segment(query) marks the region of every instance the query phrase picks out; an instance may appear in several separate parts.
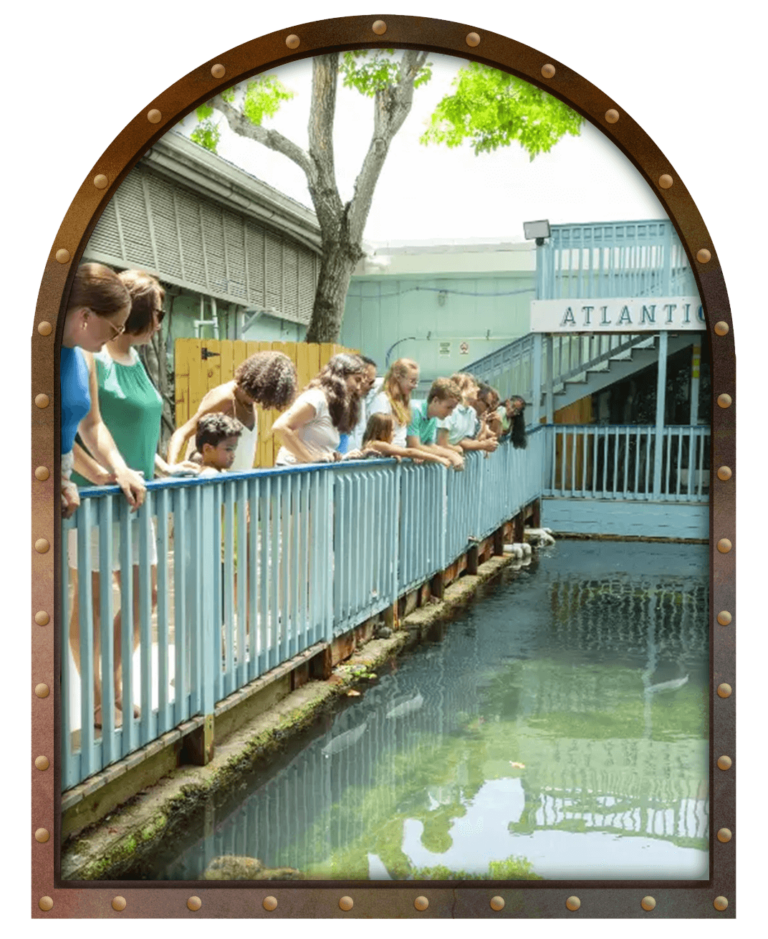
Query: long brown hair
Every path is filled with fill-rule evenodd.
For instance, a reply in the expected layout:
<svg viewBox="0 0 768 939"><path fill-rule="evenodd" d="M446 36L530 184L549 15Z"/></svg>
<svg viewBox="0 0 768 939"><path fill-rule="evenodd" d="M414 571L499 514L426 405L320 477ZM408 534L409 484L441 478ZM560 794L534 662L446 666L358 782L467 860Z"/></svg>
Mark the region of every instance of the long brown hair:
<svg viewBox="0 0 768 939"><path fill-rule="evenodd" d="M316 377L309 382L307 389L318 387L322 388L327 400L330 417L334 427L341 433L349 433L358 423L360 411L360 400L358 396L347 389L345 378L351 374L363 373L365 365L358 356L345 353L341 353L332 357Z"/></svg>
<svg viewBox="0 0 768 939"><path fill-rule="evenodd" d="M365 430L362 443L363 446L372 441L378 441L391 443L394 431L394 420L391 414L374 413L369 418Z"/></svg>
<svg viewBox="0 0 768 939"><path fill-rule="evenodd" d="M418 363L408 358L402 358L395 361L390 367L384 381L383 388L390 402L395 419L399 424L409 426L412 420L412 414L410 404L410 391L407 396L400 390L399 381L405 378L410 370L419 368Z"/></svg>

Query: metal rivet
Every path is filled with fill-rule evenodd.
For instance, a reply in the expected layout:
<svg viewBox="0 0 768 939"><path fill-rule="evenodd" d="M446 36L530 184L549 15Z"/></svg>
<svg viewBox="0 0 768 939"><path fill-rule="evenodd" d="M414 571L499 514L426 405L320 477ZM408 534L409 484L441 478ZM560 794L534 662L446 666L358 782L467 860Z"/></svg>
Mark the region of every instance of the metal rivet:
<svg viewBox="0 0 768 939"><path fill-rule="evenodd" d="M35 615L35 622L40 626L45 626L50 622L50 618L46 611L38 611Z"/></svg>
<svg viewBox="0 0 768 939"><path fill-rule="evenodd" d="M721 843L725 843L729 842L732 838L732 832L726 828L721 828L717 833L717 838Z"/></svg>
<svg viewBox="0 0 768 939"><path fill-rule="evenodd" d="M571 911L575 911L579 909L581 905L581 902L579 898L575 896L570 896L566 901L566 905L567 909Z"/></svg>
<svg viewBox="0 0 768 939"><path fill-rule="evenodd" d="M47 467L43 466L38 466L35 470L35 476L37 480L41 481L45 481L50 477L50 473Z"/></svg>
<svg viewBox="0 0 768 939"><path fill-rule="evenodd" d="M45 843L50 839L50 835L49 830L42 828L36 830L34 835L35 839L38 843Z"/></svg>
<svg viewBox="0 0 768 939"><path fill-rule="evenodd" d="M721 755L717 761L717 765L720 770L726 771L730 769L732 765L732 761L730 757L726 755Z"/></svg>
<svg viewBox="0 0 768 939"><path fill-rule="evenodd" d="M372 28L374 33L378 35L382 35L386 33L387 29L386 23L382 20L376 20L373 24Z"/></svg>
<svg viewBox="0 0 768 939"><path fill-rule="evenodd" d="M211 75L215 78L219 79L225 76L226 70L223 64L214 64L211 69Z"/></svg>
<svg viewBox="0 0 768 939"><path fill-rule="evenodd" d="M505 902L503 898L499 896L496 896L491 899L490 904L491 908L495 911L499 911L503 909L505 905Z"/></svg>
<svg viewBox="0 0 768 939"><path fill-rule="evenodd" d="M423 896L420 896L415 899L414 904L415 909L419 911L423 911L427 909L429 905L429 902L427 898Z"/></svg>
<svg viewBox="0 0 768 939"><path fill-rule="evenodd" d="M66 248L62 248L57 251L55 257L57 262L61 264L65 264L69 262L70 258L70 253Z"/></svg>
<svg viewBox="0 0 768 939"><path fill-rule="evenodd" d="M202 902L199 897L195 896L191 896L187 901L187 906L190 911L196 911L200 909L202 905Z"/></svg>
<svg viewBox="0 0 768 939"><path fill-rule="evenodd" d="M93 181L94 185L97 189L102 190L106 189L108 185L108 179L106 175L102 174L98 174Z"/></svg>
<svg viewBox="0 0 768 939"><path fill-rule="evenodd" d="M481 40L479 34L475 32L470 32L466 37L466 44L471 47L475 47L479 45Z"/></svg>
<svg viewBox="0 0 768 939"><path fill-rule="evenodd" d="M726 466L720 466L717 471L717 475L720 480L725 481L729 480L732 476L732 471L730 467Z"/></svg>
<svg viewBox="0 0 768 939"><path fill-rule="evenodd" d="M723 393L718 396L717 401L718 406L724 409L730 407L732 403L732 399L730 395Z"/></svg>
<svg viewBox="0 0 768 939"><path fill-rule="evenodd" d="M703 248L698 251L696 256L698 261L701 263L708 263L711 259L711 253L707 248Z"/></svg>
<svg viewBox="0 0 768 939"><path fill-rule="evenodd" d="M265 910L272 911L277 908L278 902L276 898L272 896L268 896L263 900L262 905Z"/></svg>
<svg viewBox="0 0 768 939"><path fill-rule="evenodd" d="M658 184L662 189L668 189L672 187L674 183L674 180L672 176L668 174L663 174L659 177Z"/></svg>
<svg viewBox="0 0 768 939"><path fill-rule="evenodd" d="M46 683L39 683L35 688L35 694L40 698L46 698L49 694L49 689Z"/></svg>
<svg viewBox="0 0 768 939"><path fill-rule="evenodd" d="M556 70L554 65L548 63L543 66L541 70L541 74L543 77L548 79L554 77Z"/></svg>
<svg viewBox="0 0 768 939"><path fill-rule="evenodd" d="M644 910L649 911L655 909L656 905L656 900L651 896L645 896L641 902L641 906Z"/></svg>
<svg viewBox="0 0 768 939"><path fill-rule="evenodd" d="M121 896L116 896L111 900L111 905L114 910L119 912L124 910L127 904L125 898Z"/></svg>
<svg viewBox="0 0 768 939"><path fill-rule="evenodd" d="M43 538L41 538L36 540L34 548L37 552L42 554L47 552L49 550L50 546L49 542Z"/></svg>
<svg viewBox="0 0 768 939"><path fill-rule="evenodd" d="M728 698L732 693L732 687L727 683L721 683L717 689L717 694L722 698Z"/></svg>
<svg viewBox="0 0 768 939"><path fill-rule="evenodd" d="M38 905L41 910L46 912L51 910L53 906L53 901L49 896L44 896L38 901Z"/></svg>
<svg viewBox="0 0 768 939"><path fill-rule="evenodd" d="M715 324L714 329L715 333L719 336L724 336L728 334L729 330L729 326L727 322L723 321L719 321L719 322Z"/></svg>
<svg viewBox="0 0 768 939"><path fill-rule="evenodd" d="M299 46L300 42L300 38L295 34L291 34L286 37L285 44L290 49L295 49Z"/></svg>
<svg viewBox="0 0 768 939"><path fill-rule="evenodd" d="M35 759L35 766L38 770L43 771L47 770L50 764L48 758L42 754Z"/></svg>
<svg viewBox="0 0 768 939"><path fill-rule="evenodd" d="M338 905L340 909L344 911L348 911L352 909L354 905L354 902L351 897L347 896L343 896L339 901Z"/></svg>
<svg viewBox="0 0 768 939"><path fill-rule="evenodd" d="M35 404L38 408L43 409L49 406L50 401L49 397L45 394L41 393L35 397Z"/></svg>
<svg viewBox="0 0 768 939"><path fill-rule="evenodd" d="M45 337L49 336L52 331L52 324L46 321L41 321L38 326L38 330L39 334Z"/></svg>
<svg viewBox="0 0 768 939"><path fill-rule="evenodd" d="M155 124L159 123L162 119L162 114L159 110L155 108L150 110L147 114L147 118L149 122Z"/></svg>
<svg viewBox="0 0 768 939"><path fill-rule="evenodd" d="M713 902L715 909L719 911L724 911L728 905L728 901L725 897L719 896Z"/></svg>
<svg viewBox="0 0 768 939"><path fill-rule="evenodd" d="M720 625L725 626L729 625L732 621L732 616L730 612L726 611L721 611L717 616L717 620Z"/></svg>
<svg viewBox="0 0 768 939"><path fill-rule="evenodd" d="M718 539L717 545L717 549L719 552L724 554L729 553L732 549L732 544L730 540L726 538Z"/></svg>
<svg viewBox="0 0 768 939"><path fill-rule="evenodd" d="M605 119L608 123L613 124L618 122L620 116L618 111L615 109L609 109L605 114Z"/></svg>

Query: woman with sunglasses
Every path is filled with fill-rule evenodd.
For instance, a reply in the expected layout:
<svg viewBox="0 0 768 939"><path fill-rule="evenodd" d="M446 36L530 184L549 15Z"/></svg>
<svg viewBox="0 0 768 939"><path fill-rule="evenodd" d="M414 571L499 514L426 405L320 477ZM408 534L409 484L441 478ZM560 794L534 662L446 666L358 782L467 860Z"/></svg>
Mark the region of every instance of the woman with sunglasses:
<svg viewBox="0 0 768 939"><path fill-rule="evenodd" d="M94 398L95 409L132 473L150 481L156 473L167 475L171 469L157 453L162 417L162 398L152 383L137 352L137 347L147 345L161 328L163 317L164 290L155 277L143 271L127 270L117 276L131 298L130 312L121 329L116 329L101 351L92 356L97 392ZM117 481L114 469L76 442L74 446L74 481L81 485L108 485ZM99 564L99 532L95 527L91 534L90 561L92 584L95 654L98 662L100 627L99 593L109 582L110 574L102 582ZM133 649L138 648L140 633L139 538L132 537L133 621ZM115 704L118 712L122 710L121 662L122 645L121 638L122 617L119 609L114 618L113 635ZM79 671L79 592L76 588L73 596L70 629L70 646ZM112 575L122 595L122 573L120 568L119 525L114 524L112 539ZM157 552L154 534L151 541L151 601L153 611L157 601ZM71 530L69 540L69 565L72 570L71 579L75 583L77 563L77 533ZM96 708L95 724L101 724L101 684L98 673L95 677L94 699ZM175 470L200 470L195 464L180 464ZM122 722L121 713L116 713L117 724ZM89 445L81 431L82 442ZM138 716L138 708L134 706L134 716Z"/></svg>
<svg viewBox="0 0 768 939"><path fill-rule="evenodd" d="M110 473L110 480L120 486L132 508L138 508L144 500L145 488L141 475L130 469L101 417L96 369L93 357L107 343L115 340L123 334L131 309L131 297L126 287L117 274L101 264L88 263L80 266L73 281L63 330L60 362L62 474L61 487L62 515L70 517L79 505L77 486L71 479L74 462L73 448L77 434L101 467Z"/></svg>

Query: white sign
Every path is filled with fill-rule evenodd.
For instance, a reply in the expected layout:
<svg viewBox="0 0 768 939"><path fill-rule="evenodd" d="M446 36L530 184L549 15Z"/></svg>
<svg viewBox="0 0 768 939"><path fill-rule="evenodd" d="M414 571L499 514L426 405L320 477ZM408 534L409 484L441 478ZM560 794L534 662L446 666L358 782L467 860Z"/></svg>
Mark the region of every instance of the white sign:
<svg viewBox="0 0 768 939"><path fill-rule="evenodd" d="M469 355L469 343L465 341L462 341L459 346L459 351L461 355Z"/></svg>
<svg viewBox="0 0 768 939"><path fill-rule="evenodd" d="M549 333L615 332L704 331L706 327L702 305L698 297L662 297L540 300L531 302L531 331Z"/></svg>
<svg viewBox="0 0 768 939"><path fill-rule="evenodd" d="M440 341L438 344L438 354L441 356L449 356L451 353L451 341Z"/></svg>

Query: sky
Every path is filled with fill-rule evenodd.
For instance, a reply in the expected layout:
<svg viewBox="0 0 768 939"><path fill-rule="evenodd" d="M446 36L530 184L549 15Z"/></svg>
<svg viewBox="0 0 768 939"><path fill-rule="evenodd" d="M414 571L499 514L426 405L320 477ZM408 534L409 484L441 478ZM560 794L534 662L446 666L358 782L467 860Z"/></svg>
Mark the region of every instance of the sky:
<svg viewBox="0 0 768 939"><path fill-rule="evenodd" d="M434 69L430 82L415 91L412 110L394 140L378 183L364 236L371 243L479 238L508 241L523 240L523 222L545 218L556 223L666 218L660 202L629 160L596 128L585 121L579 137L564 136L549 153L541 153L532 161L518 143L476 156L468 144L452 149L437 144L424 145L418 142L437 103L447 94L464 60L436 54L429 57ZM339 82L334 139L338 186L343 200L350 199L373 130L373 101ZM286 157L231 131L223 116L215 112L221 133L218 154L302 203L312 206L303 171ZM271 72L296 95L263 125L276 129L306 150L312 67L309 59L283 65ZM178 129L188 136L197 124L193 114Z"/></svg>

